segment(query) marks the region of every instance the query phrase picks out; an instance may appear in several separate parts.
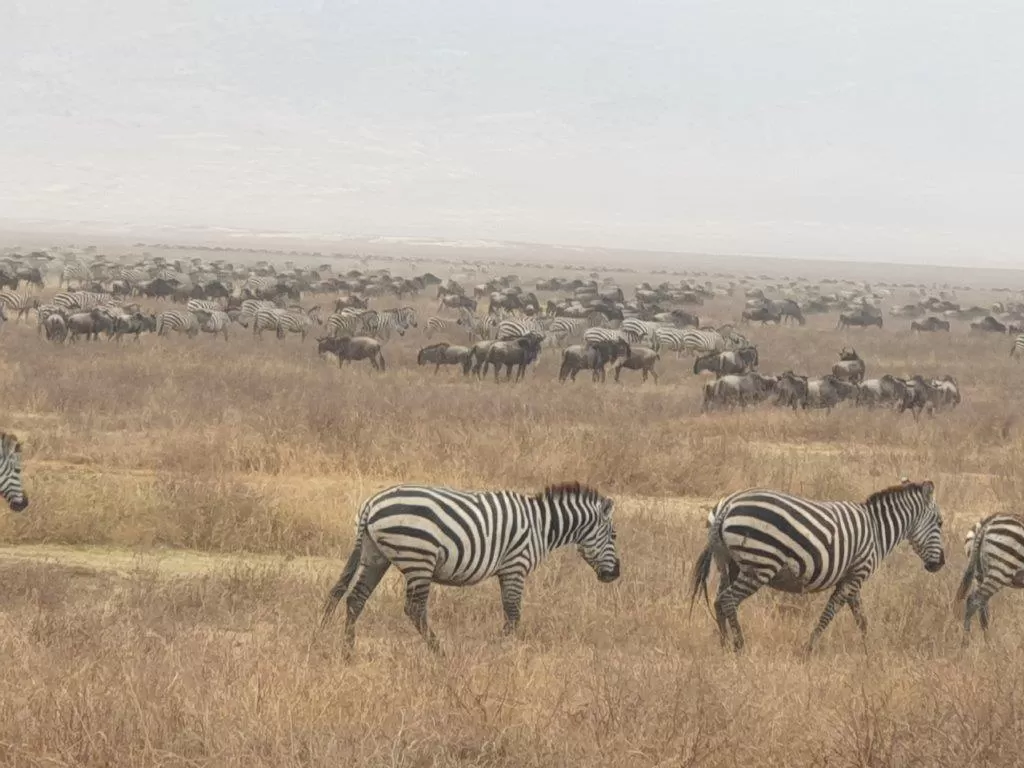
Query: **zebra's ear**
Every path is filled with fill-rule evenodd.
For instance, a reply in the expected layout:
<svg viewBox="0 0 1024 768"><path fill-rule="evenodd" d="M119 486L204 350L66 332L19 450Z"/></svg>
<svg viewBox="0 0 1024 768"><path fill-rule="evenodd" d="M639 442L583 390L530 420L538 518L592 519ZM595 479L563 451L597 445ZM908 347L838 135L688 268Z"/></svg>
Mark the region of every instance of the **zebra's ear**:
<svg viewBox="0 0 1024 768"><path fill-rule="evenodd" d="M601 514L602 516L610 518L614 510L614 502L611 498L606 498L603 503L601 509Z"/></svg>
<svg viewBox="0 0 1024 768"><path fill-rule="evenodd" d="M934 484L931 480L926 480L921 483L921 488L930 499L934 493Z"/></svg>

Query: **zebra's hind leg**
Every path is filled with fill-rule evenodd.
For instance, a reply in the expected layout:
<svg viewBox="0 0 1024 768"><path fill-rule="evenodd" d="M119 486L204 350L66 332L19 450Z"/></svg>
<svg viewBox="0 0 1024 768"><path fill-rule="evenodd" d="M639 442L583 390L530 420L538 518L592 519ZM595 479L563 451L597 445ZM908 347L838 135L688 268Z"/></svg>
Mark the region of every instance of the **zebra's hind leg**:
<svg viewBox="0 0 1024 768"><path fill-rule="evenodd" d="M726 629L726 623L731 630L734 652L740 652L744 646L744 640L737 613L738 607L740 603L770 581L774 574L770 572L751 570L741 571L724 589L720 589L715 601L715 613L722 639L724 643L727 634Z"/></svg>
<svg viewBox="0 0 1024 768"><path fill-rule="evenodd" d="M367 601L391 565L386 559L382 558L363 567L358 579L349 593L346 603L346 619L345 634L346 644L350 651L354 647L355 637L355 625Z"/></svg>
<svg viewBox="0 0 1024 768"><path fill-rule="evenodd" d="M970 625L975 613L979 613L979 620L986 640L989 621L988 602L993 592L983 587L993 583L989 579L984 586L978 588L967 598L964 616L964 632L962 644L966 647L969 643Z"/></svg>

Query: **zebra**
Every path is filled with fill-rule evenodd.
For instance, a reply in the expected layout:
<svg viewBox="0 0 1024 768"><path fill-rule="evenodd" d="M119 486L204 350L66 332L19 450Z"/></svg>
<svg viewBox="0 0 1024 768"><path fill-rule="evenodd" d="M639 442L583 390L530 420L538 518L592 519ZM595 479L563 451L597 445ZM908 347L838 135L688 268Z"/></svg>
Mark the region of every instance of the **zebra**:
<svg viewBox="0 0 1024 768"><path fill-rule="evenodd" d="M367 600L392 564L402 572L406 583L405 611L432 650L441 650L427 620L429 591L432 583L464 587L497 575L505 617L504 631L511 634L517 627L525 578L550 551L572 543L602 583L615 581L621 573L612 516L614 502L591 488L575 483L553 485L533 496L510 491L468 492L443 487L400 485L385 490L366 500L359 511L355 545L342 573L326 600L320 628L327 624L340 600L347 594L346 642L351 649L355 640L355 624Z"/></svg>
<svg viewBox="0 0 1024 768"><path fill-rule="evenodd" d="M624 334L617 330L596 327L592 327L585 331L582 338L584 344L599 344L603 342L610 343L617 349L623 342L628 345L629 343Z"/></svg>
<svg viewBox="0 0 1024 768"><path fill-rule="evenodd" d="M197 336L200 330L200 325L197 317L193 312L178 310L167 310L157 315L156 328L157 336L164 336L170 329L180 333L184 332L190 338Z"/></svg>
<svg viewBox="0 0 1024 768"><path fill-rule="evenodd" d="M223 307L219 302L211 300L195 299L190 299L186 305L186 310L193 312L198 312L202 311L210 313L223 311Z"/></svg>
<svg viewBox="0 0 1024 768"><path fill-rule="evenodd" d="M285 332L300 333L303 342L314 323L322 324L320 317L320 306L315 306L307 312L292 310L276 310L277 318L277 333L279 338L283 338Z"/></svg>
<svg viewBox="0 0 1024 768"><path fill-rule="evenodd" d="M604 316L598 312L593 312L586 318L557 317L552 320L548 330L554 344L562 346L565 341L573 337L580 336L589 328L602 326L605 320Z"/></svg>
<svg viewBox="0 0 1024 768"><path fill-rule="evenodd" d="M29 499L23 488L21 477L21 445L16 436L10 433L0 433L0 493L7 502L12 511L21 512L29 506Z"/></svg>
<svg viewBox="0 0 1024 768"><path fill-rule="evenodd" d="M363 324L361 315L345 311L332 313L328 318L326 322L327 334L330 337L338 337L345 336L354 337L362 330Z"/></svg>
<svg viewBox="0 0 1024 768"><path fill-rule="evenodd" d="M77 291L75 292L62 292L55 294L52 300L53 304L60 306L70 311L76 309L86 312L94 308L107 304L119 304L121 300L103 293L93 292Z"/></svg>
<svg viewBox="0 0 1024 768"><path fill-rule="evenodd" d="M1024 334L1022 334L1017 336L1011 349L1010 354L1010 358L1015 357L1019 358L1024 355Z"/></svg>
<svg viewBox="0 0 1024 768"><path fill-rule="evenodd" d="M391 331L397 331L401 337L409 327L417 327L416 312L413 307L403 307L398 309L383 310L369 315L364 322L364 326L370 334L384 341L390 340Z"/></svg>
<svg viewBox="0 0 1024 768"><path fill-rule="evenodd" d="M500 341L513 340L529 334L534 333L544 337L546 334L547 325L534 318L518 318L516 319L505 319L500 321L497 326L495 338Z"/></svg>
<svg viewBox="0 0 1024 768"><path fill-rule="evenodd" d="M753 489L735 493L721 500L713 512L708 532L708 544L699 557L693 572L691 606L701 590L708 601L707 583L713 560L721 576L714 608L721 640L724 646L731 626L734 651L742 650L744 642L737 615L738 604L765 585L787 592L813 592L834 588L821 616L804 649L808 654L842 605L848 605L862 634L866 636L867 622L863 614L859 594L862 585L886 555L906 538L929 572L936 572L946 563L941 536L942 521L932 482L913 483L904 480L902 484L873 493L865 502L817 501L771 490Z"/></svg>
<svg viewBox="0 0 1024 768"><path fill-rule="evenodd" d="M964 645L968 643L971 622L975 613L979 614L979 620L983 633L987 634L989 623L988 600L1004 586L1019 588L1024 587L1024 517L1013 514L994 514L977 523L967 534L965 544L968 563L955 598L958 604L966 599L964 614ZM967 597L973 585L974 591Z"/></svg>
<svg viewBox="0 0 1024 768"><path fill-rule="evenodd" d="M660 351L665 350L675 351L680 358L686 349L684 334L686 330L673 327L660 327L655 330L652 347Z"/></svg>
<svg viewBox="0 0 1024 768"><path fill-rule="evenodd" d="M228 330L232 321L230 316L225 312L221 310L207 311L209 310L199 309L194 311L199 322L200 330L203 332L214 334L222 333L226 342L228 341Z"/></svg>
<svg viewBox="0 0 1024 768"><path fill-rule="evenodd" d="M430 339L434 333L439 331L444 332L457 326L462 328L464 321L462 316L455 319L430 316L425 325L424 334L427 339Z"/></svg>
<svg viewBox="0 0 1024 768"><path fill-rule="evenodd" d="M88 265L82 262L76 261L66 263L59 278L58 287L70 287L71 281L76 281L80 286L85 285L92 280L92 275Z"/></svg>
<svg viewBox="0 0 1024 768"><path fill-rule="evenodd" d="M0 292L0 304L4 305L6 309L17 313L17 319L18 321L27 316L30 310L39 308L39 299L24 292L17 291L10 289L2 289Z"/></svg>
<svg viewBox="0 0 1024 768"><path fill-rule="evenodd" d="M688 328L682 330L682 345L684 350L691 351L698 357L708 354L725 351L727 345L725 337L717 331L712 329L692 329Z"/></svg>
<svg viewBox="0 0 1024 768"><path fill-rule="evenodd" d="M463 324L467 326L470 340L490 340L495 336L497 327L500 321L496 316L492 315L479 316L469 313L463 320Z"/></svg>
<svg viewBox="0 0 1024 768"><path fill-rule="evenodd" d="M638 344L646 339L654 342L659 324L640 320L636 318L626 318L622 322L619 328L620 332L624 335L630 344Z"/></svg>

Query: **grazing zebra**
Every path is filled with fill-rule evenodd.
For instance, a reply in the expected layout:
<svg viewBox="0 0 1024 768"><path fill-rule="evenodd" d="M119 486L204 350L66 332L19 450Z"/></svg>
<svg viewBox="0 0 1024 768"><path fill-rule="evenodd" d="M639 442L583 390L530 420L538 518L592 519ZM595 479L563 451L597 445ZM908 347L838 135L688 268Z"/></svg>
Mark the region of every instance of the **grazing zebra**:
<svg viewBox="0 0 1024 768"><path fill-rule="evenodd" d="M195 311L200 327L200 331L213 334L223 334L225 341L228 342L228 333L229 327L232 321L230 316L225 312L221 310L209 311L200 309Z"/></svg>
<svg viewBox="0 0 1024 768"><path fill-rule="evenodd" d="M273 308L263 308L257 309L253 316L253 335L262 339L262 334L264 330L273 330L279 339L284 339L284 331L281 327L281 318L288 314L286 310L275 307Z"/></svg>
<svg viewBox="0 0 1024 768"><path fill-rule="evenodd" d="M435 332L445 332L456 327L463 327L463 318L461 317L455 319L430 316L425 325L424 334L429 340Z"/></svg>
<svg viewBox="0 0 1024 768"><path fill-rule="evenodd" d="M1024 356L1024 334L1017 336L1010 352L1010 357L1019 357Z"/></svg>
<svg viewBox="0 0 1024 768"><path fill-rule="evenodd" d="M622 322L619 328L620 332L624 335L630 344L638 344L643 341L648 340L653 344L660 324L641 320L635 318L626 318Z"/></svg>
<svg viewBox="0 0 1024 768"><path fill-rule="evenodd" d="M813 592L835 588L805 648L808 653L841 607L848 604L862 634L868 629L859 598L860 588L883 558L906 538L931 573L939 570L945 563L941 534L942 521L932 482L904 483L875 493L864 502L817 501L770 490L755 489L738 492L720 501L713 513L707 544L694 569L690 607L701 589L707 601L707 582L713 560L721 576L714 610L723 646L731 626L735 651L741 650L744 642L737 616L738 604L765 585L787 592Z"/></svg>
<svg viewBox="0 0 1024 768"><path fill-rule="evenodd" d="M156 328L157 336L165 336L169 330L184 333L190 338L197 336L200 330L199 320L195 314L186 310L167 310L157 315Z"/></svg>
<svg viewBox="0 0 1024 768"><path fill-rule="evenodd" d="M23 488L21 477L21 446L15 435L8 433L0 433L0 493L13 511L20 512L27 508L29 501L28 497Z"/></svg>
<svg viewBox="0 0 1024 768"><path fill-rule="evenodd" d="M439 650L437 639L428 625L428 600L431 583L456 586L472 585L492 576L498 576L507 634L517 629L525 578L550 551L572 543L602 582L614 581L621 575L612 520L613 502L593 489L574 483L552 486L533 496L508 491L466 492L447 488L407 485L393 487L370 498L362 506L358 518L355 547L326 602L320 627L325 626L342 598L347 594L346 641L352 647L356 622L367 600L392 564L400 570L406 581L405 611L433 651Z"/></svg>
<svg viewBox="0 0 1024 768"><path fill-rule="evenodd" d="M121 304L121 299L102 293L77 291L75 292L59 292L53 298L51 303L69 310L89 311L94 308L109 304Z"/></svg>
<svg viewBox="0 0 1024 768"><path fill-rule="evenodd" d="M195 299L190 299L186 305L186 310L193 312L204 312L211 313L223 311L223 307L219 302L211 300Z"/></svg>
<svg viewBox="0 0 1024 768"><path fill-rule="evenodd" d="M364 320L364 326L370 334L384 341L390 340L391 331L397 331L401 337L409 327L417 327L416 310L411 307L403 307L398 309L390 309L372 313L367 313L368 317Z"/></svg>
<svg viewBox="0 0 1024 768"><path fill-rule="evenodd" d="M5 309L11 312L16 312L18 321L27 316L29 311L39 307L39 299L24 292L20 292L10 289L4 289L0 291L0 304L4 305Z"/></svg>
<svg viewBox="0 0 1024 768"><path fill-rule="evenodd" d="M724 352L727 346L725 336L713 329L688 329L682 329L682 345L684 350L695 352L698 357L713 353Z"/></svg>
<svg viewBox="0 0 1024 768"><path fill-rule="evenodd" d="M1019 588L1024 587L1024 517L1012 514L995 514L977 523L966 536L965 547L967 551L968 563L956 596L957 604L967 598L964 615L964 645L968 643L971 621L977 612L983 632L987 634L989 623L988 600L1004 586ZM966 597L973 584L973 593Z"/></svg>

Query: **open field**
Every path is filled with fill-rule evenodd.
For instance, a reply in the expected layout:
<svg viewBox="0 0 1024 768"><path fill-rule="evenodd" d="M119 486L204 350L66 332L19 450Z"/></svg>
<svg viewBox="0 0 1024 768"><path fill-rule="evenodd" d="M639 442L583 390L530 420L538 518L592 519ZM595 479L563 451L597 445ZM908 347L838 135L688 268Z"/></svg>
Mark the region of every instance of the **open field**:
<svg viewBox="0 0 1024 768"><path fill-rule="evenodd" d="M317 358L313 339L258 342L240 328L230 340L144 337L140 343L47 344L30 325L7 324L0 337L2 425L24 442L28 511L0 516L0 761L11 765L424 766L1013 765L1019 763L1024 671L1015 661L1024 608L1009 590L994 600L992 639L962 652L952 599L963 568L963 534L978 518L996 511L1020 511L1024 497L1024 423L1019 419L1024 365L1008 359L1010 339L954 333L914 336L886 316L886 329L835 331L833 315L812 318L805 328L750 328L764 371L829 371L841 346L855 345L869 373L955 375L965 398L959 409L930 418L842 407L830 415L759 408L700 416L700 382L689 359L664 358L658 387L625 370L622 384L557 384L558 354L548 349L522 385L463 380L455 371L414 365L423 337L417 330L386 345L387 374ZM350 550L359 501L400 480L533 490L562 479L591 483L615 498L623 578L603 586L572 551L560 552L528 580L520 637L502 639L497 584L433 592L431 620L449 655L430 658L402 611L401 580L392 572L367 606L352 660L343 657L339 622L324 636L313 633L322 600ZM689 616L689 570L705 542L704 516L718 496L759 484L822 498L861 498L904 477L935 480L946 523L948 566L930 576L907 547L889 559L863 590L870 635L866 650L848 613L840 614L809 662L797 655L823 606L824 596L797 598L764 591L740 608L749 648L739 659L720 650L711 617L701 605ZM736 318L741 297L701 308L713 323ZM435 299L416 300L421 320L436 311ZM618 278L627 293L643 276Z"/></svg>

